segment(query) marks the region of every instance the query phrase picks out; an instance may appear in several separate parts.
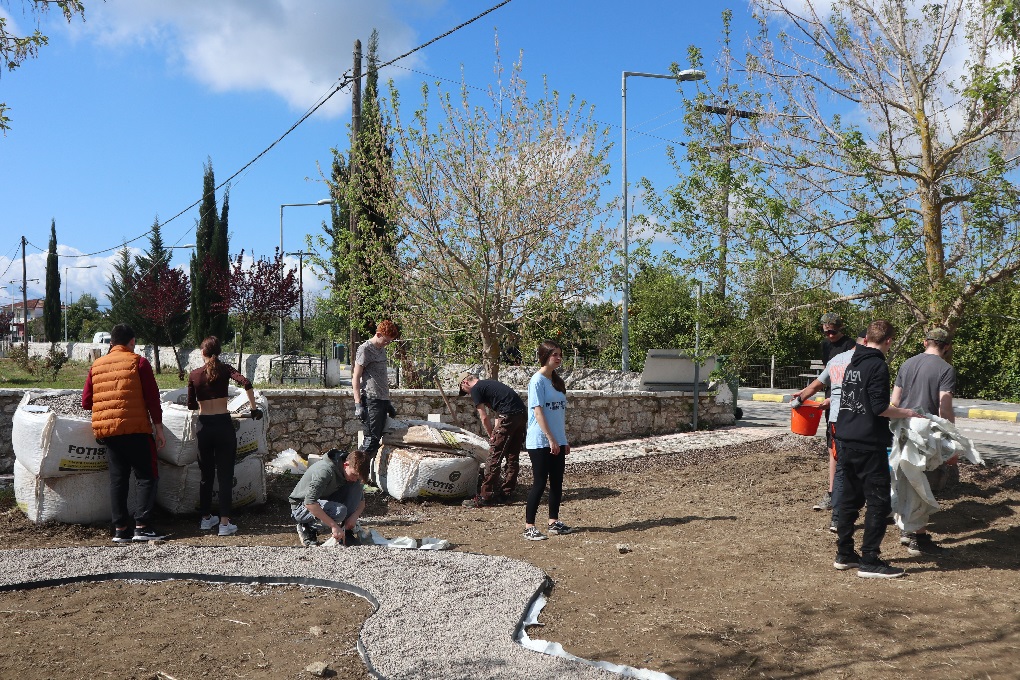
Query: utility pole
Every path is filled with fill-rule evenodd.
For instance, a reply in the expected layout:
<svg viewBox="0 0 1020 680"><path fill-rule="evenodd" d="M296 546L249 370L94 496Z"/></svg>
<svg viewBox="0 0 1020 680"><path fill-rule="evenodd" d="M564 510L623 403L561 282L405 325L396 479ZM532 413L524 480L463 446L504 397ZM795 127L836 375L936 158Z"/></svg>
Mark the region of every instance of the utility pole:
<svg viewBox="0 0 1020 680"><path fill-rule="evenodd" d="M733 151L747 146L747 144L732 144L732 128L737 119L755 119L764 114L760 112L739 110L730 105L729 101L724 101L722 106L708 105L699 105L699 110L710 113L725 116L725 141L723 145L709 148L710 152L723 152L727 165L726 180L723 187L722 206L720 217L718 257L716 280L716 289L720 297L725 299L728 272L727 267L728 239L730 220L729 216L730 191Z"/></svg>
<svg viewBox="0 0 1020 680"><path fill-rule="evenodd" d="M349 155L349 184L347 193L350 219L350 227L352 248L357 248L358 240L360 205L355 194L358 186L358 146L361 124L361 88L362 66L362 48L360 40L355 40L353 58L352 81L352 130ZM352 358L360 342L360 336L356 329L353 318L358 311L355 288L352 284L349 300L349 337L348 352ZM357 258L358 253L352 252L350 260L352 269L360 270L360 262ZM359 280L361 271L349 272L351 281Z"/></svg>
<svg viewBox="0 0 1020 680"><path fill-rule="evenodd" d="M23 294L23 345L26 357L28 357L28 337L27 333L28 329L27 294L27 275L26 252L26 239L23 235L21 238L22 252L23 276L22 292Z"/></svg>

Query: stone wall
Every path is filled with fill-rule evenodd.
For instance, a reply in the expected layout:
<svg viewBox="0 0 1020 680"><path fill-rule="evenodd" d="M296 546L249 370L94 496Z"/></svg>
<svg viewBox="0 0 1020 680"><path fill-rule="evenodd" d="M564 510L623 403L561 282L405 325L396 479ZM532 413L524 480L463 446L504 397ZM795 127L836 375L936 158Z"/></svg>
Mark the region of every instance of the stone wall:
<svg viewBox="0 0 1020 680"><path fill-rule="evenodd" d="M687 393L568 391L567 431L572 444L577 445L683 431L690 428L693 394ZM354 416L351 390L262 390L269 403L268 446L273 453L292 448L303 454L319 453L334 447L344 448L354 446L362 424ZM390 395L399 417L425 420L430 413L447 414L446 422L456 422L449 417L443 398L438 390L393 390ZM13 467L12 418L25 390L0 390L0 473L10 473ZM732 402L726 397L710 393L699 397L699 427L706 428L734 423ZM460 416L459 425L484 436L480 422L469 398L446 396Z"/></svg>

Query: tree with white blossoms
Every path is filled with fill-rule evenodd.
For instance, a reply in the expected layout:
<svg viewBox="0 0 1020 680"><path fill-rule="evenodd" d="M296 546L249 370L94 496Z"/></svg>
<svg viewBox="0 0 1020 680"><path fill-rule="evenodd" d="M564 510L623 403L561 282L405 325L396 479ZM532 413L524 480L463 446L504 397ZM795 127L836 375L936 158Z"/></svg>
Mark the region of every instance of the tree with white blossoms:
<svg viewBox="0 0 1020 680"><path fill-rule="evenodd" d="M900 303L913 323L908 333L929 325L958 326L970 302L986 288L1020 271L1020 197L1011 179L1016 179L1017 124L1020 119L1020 24L1015 0L951 0L916 2L905 0L847 0L825 5L807 0L753 0L761 31L746 65L751 75L767 84L776 104L774 115L762 117L750 154L764 165L761 200L745 207L757 211L757 237L765 241L770 257L785 257L822 276L841 278L850 290L843 300L873 298Z"/></svg>
<svg viewBox="0 0 1020 680"><path fill-rule="evenodd" d="M490 378L498 377L501 341L523 317L529 298L563 305L602 293L606 284L611 244L599 193L607 183L608 129L598 127L585 103L563 98L544 83L541 100L529 100L519 61L505 74L496 50L495 85L482 95L483 104L472 105L468 86L463 83L457 96L423 85L423 104L408 125L402 123L399 102L392 88L389 105L394 125L395 177L393 211L402 232L396 265L401 271L403 316L425 333L477 332L482 344L482 361ZM441 120L432 120L433 103L437 101Z"/></svg>

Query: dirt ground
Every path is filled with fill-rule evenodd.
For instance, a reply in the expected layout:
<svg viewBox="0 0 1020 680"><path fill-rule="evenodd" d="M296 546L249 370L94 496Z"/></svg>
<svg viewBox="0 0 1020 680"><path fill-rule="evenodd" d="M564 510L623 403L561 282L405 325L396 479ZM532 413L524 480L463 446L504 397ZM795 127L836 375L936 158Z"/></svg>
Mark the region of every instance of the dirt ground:
<svg viewBox="0 0 1020 680"><path fill-rule="evenodd" d="M826 463L818 440L788 436L775 445L701 457L666 455L568 468L562 519L579 531L533 543L522 539L526 476L511 505L475 510L429 501L398 502L373 496L366 515L385 536L446 537L457 550L516 557L545 569L555 584L532 637L556 641L574 655L657 670L679 678L1014 678L1020 676L1020 552L1015 514L1020 503L1020 468L962 466L960 484L942 497L943 511L933 516L931 531L951 553L943 558L908 557L893 526L884 543L884 557L909 571L903 580L867 580L832 568L835 538L828 530L828 514L810 510L823 488ZM343 678L366 677L355 652L356 629L372 608L359 598L320 589L205 585L188 582L141 584L114 582L0 594L0 678L84 678L311 677L303 668L323 660ZM240 534L224 539L198 531L196 517L160 518L175 540L197 545L297 545L285 499L296 478L270 477L270 503L237 515ZM0 545L6 549L110 544L107 527L32 526L9 502L0 517Z"/></svg>

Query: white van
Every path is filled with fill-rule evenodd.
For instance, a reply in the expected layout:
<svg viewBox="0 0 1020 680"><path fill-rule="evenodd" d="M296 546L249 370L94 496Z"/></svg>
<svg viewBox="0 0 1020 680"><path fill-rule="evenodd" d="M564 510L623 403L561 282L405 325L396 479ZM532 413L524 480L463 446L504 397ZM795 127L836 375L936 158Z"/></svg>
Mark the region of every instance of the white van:
<svg viewBox="0 0 1020 680"><path fill-rule="evenodd" d="M110 333L106 332L98 332L94 334L93 343L96 344L111 344L111 337Z"/></svg>

